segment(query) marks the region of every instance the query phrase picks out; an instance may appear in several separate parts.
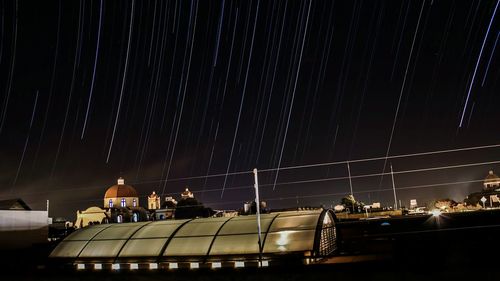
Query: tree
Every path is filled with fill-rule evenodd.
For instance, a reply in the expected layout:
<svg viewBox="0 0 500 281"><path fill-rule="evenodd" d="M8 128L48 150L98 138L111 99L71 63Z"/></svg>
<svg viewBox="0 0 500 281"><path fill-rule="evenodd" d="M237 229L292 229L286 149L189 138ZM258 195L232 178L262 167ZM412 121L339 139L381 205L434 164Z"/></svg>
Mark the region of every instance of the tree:
<svg viewBox="0 0 500 281"><path fill-rule="evenodd" d="M362 211L364 204L363 202L359 202L355 200L354 196L351 194L349 194L341 199L341 204L345 206L345 208L347 208L351 210L351 212L358 212Z"/></svg>
<svg viewBox="0 0 500 281"><path fill-rule="evenodd" d="M197 200L193 198L187 198L179 201L176 207L175 214L175 219L186 219L200 217L207 217L211 216L213 211L209 208L205 208L202 203Z"/></svg>
<svg viewBox="0 0 500 281"><path fill-rule="evenodd" d="M450 209L456 206L457 204L458 203L453 200L448 198L444 199L440 199L435 201L433 205L435 206L433 207L443 210Z"/></svg>

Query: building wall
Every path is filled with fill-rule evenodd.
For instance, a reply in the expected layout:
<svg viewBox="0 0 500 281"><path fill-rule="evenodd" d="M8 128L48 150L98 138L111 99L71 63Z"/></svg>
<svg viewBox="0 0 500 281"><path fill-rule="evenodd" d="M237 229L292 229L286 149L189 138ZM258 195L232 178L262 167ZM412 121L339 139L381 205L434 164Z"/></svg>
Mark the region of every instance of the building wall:
<svg viewBox="0 0 500 281"><path fill-rule="evenodd" d="M9 249L26 248L39 243L47 243L48 235L48 211L10 210L0 210L0 249Z"/></svg>
<svg viewBox="0 0 500 281"><path fill-rule="evenodd" d="M109 200L112 199L113 201L113 206L114 208L118 208L121 207L121 203L122 197L121 197L117 198L110 198L104 199L104 208L110 208L109 204ZM135 199L137 203L136 207L139 207L139 198L137 197L123 197L124 198L125 198L126 203L126 207L133 207L133 200Z"/></svg>

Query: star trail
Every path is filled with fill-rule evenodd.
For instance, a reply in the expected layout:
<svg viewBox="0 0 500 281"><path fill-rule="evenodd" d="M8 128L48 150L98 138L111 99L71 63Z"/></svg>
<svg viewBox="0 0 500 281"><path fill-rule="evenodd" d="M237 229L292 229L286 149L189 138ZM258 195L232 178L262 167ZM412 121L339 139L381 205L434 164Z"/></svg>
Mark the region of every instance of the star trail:
<svg viewBox="0 0 500 281"><path fill-rule="evenodd" d="M491 169L499 171L500 115L500 53L497 49L500 31L499 0L473 1L361 1L344 1L180 0L118 1L94 0L62 1L8 1L0 3L0 198L21 198L36 208L44 208L45 199L51 200L52 212L71 217L75 210L102 203L102 193L121 176L136 187L143 199L154 190L163 196L179 194L186 185L206 204L214 208L240 208L243 201L252 200L253 168L258 168L262 199L270 202L273 209L301 205L333 205L352 190L360 199L392 204L392 191L388 168L392 164L402 200L416 198L421 201L449 197L462 200Z"/></svg>

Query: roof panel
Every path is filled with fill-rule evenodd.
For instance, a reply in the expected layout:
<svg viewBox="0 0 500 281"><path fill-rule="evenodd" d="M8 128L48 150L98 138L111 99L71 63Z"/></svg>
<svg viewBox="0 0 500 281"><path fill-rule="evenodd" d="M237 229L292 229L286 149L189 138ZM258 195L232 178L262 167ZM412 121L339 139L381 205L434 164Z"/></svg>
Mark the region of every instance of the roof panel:
<svg viewBox="0 0 500 281"><path fill-rule="evenodd" d="M291 230L296 229L315 229L317 225L319 216L318 214L313 214L311 215L287 216L282 217L281 215L277 217L270 228L270 232L272 232L287 229Z"/></svg>
<svg viewBox="0 0 500 281"><path fill-rule="evenodd" d="M162 248L165 244L169 238L159 238L157 239L137 239L129 240L125 245L119 255L119 257L145 257L158 256Z"/></svg>
<svg viewBox="0 0 500 281"><path fill-rule="evenodd" d="M313 247L315 234L315 230L300 230L296 231L292 230L286 230L267 234L265 242L263 252L266 253L292 252L301 251L312 251Z"/></svg>
<svg viewBox="0 0 500 281"><path fill-rule="evenodd" d="M258 233L257 220L256 216L252 215L253 216L236 217L225 224L220 231L219 235L237 234L252 233ZM275 214L269 215L261 215L261 232L263 233L268 230L269 225L272 221L276 215Z"/></svg>
<svg viewBox="0 0 500 281"><path fill-rule="evenodd" d="M208 235L212 236L215 235L220 228L224 223L231 218L224 218L224 220L218 219L195 220L188 223L181 228L175 235L175 237L190 236L204 236Z"/></svg>
<svg viewBox="0 0 500 281"><path fill-rule="evenodd" d="M65 241L78 240L83 240L87 241L93 238L93 237L104 229L109 227L113 225L109 224L103 224L101 225L96 225L83 228L76 231L71 234L66 238L65 237Z"/></svg>
<svg viewBox="0 0 500 281"><path fill-rule="evenodd" d="M85 246L87 243L87 241L62 241L52 252L49 257L58 258L76 258L80 252Z"/></svg>
<svg viewBox="0 0 500 281"><path fill-rule="evenodd" d="M123 245L127 240L104 240L102 241L90 241L79 256L80 257L112 257L112 258L116 257L119 251Z"/></svg>
<svg viewBox="0 0 500 281"><path fill-rule="evenodd" d="M212 247L210 251L210 256L219 255L225 255L248 254L259 254L258 239L258 234L246 234L244 235L235 235L217 236Z"/></svg>
<svg viewBox="0 0 500 281"><path fill-rule="evenodd" d="M188 220L177 220L175 221L169 221L166 224L165 221L161 221L150 223L149 225L145 226L136 232L132 237L133 238L166 238L170 237L175 230L180 227L183 223Z"/></svg>
<svg viewBox="0 0 500 281"><path fill-rule="evenodd" d="M137 230L150 222L143 222L141 223L132 223L114 224L110 227L97 234L93 240L117 239L127 239L137 231Z"/></svg>
<svg viewBox="0 0 500 281"><path fill-rule="evenodd" d="M169 243L165 251L164 256L205 256L207 253L211 243L213 239L213 236L203 236L201 237L185 237L173 238Z"/></svg>

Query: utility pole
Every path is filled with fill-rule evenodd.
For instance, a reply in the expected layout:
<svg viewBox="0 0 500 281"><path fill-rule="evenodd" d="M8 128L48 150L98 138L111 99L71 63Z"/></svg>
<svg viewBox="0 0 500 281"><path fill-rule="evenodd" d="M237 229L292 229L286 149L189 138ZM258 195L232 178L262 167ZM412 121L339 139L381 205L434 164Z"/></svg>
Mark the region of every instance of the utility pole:
<svg viewBox="0 0 500 281"><path fill-rule="evenodd" d="M253 168L254 178L254 184L255 192L256 198L255 196L256 209L257 225L258 229L259 259L259 266L263 265L262 264L262 246L261 231L261 227L260 206L259 190L258 183L258 173L257 168Z"/></svg>
<svg viewBox="0 0 500 281"><path fill-rule="evenodd" d="M352 184L351 174L349 162L347 162L347 164L349 179L350 189L351 195L353 195L353 191Z"/></svg>
<svg viewBox="0 0 500 281"><path fill-rule="evenodd" d="M393 171L392 162L390 165L391 173L392 183L394 198L394 210L397 210L397 199L395 185L394 179L394 175Z"/></svg>

